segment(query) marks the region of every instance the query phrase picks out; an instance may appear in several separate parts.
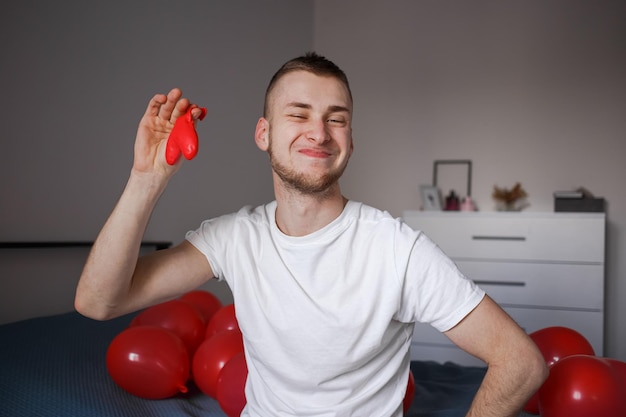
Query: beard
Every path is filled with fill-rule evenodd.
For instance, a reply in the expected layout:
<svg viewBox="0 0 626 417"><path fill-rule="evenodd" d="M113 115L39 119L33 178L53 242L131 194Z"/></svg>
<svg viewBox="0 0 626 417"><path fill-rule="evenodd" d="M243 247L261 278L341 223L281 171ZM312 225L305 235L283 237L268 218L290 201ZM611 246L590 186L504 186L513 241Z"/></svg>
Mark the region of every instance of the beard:
<svg viewBox="0 0 626 417"><path fill-rule="evenodd" d="M272 148L272 142L270 139L270 144L267 151L269 156L272 169L286 187L299 193L306 195L313 195L322 196L326 194L333 186L337 184L347 165L347 161L341 166L332 170L328 171L324 174L320 175L313 175L297 171L284 165L276 158Z"/></svg>

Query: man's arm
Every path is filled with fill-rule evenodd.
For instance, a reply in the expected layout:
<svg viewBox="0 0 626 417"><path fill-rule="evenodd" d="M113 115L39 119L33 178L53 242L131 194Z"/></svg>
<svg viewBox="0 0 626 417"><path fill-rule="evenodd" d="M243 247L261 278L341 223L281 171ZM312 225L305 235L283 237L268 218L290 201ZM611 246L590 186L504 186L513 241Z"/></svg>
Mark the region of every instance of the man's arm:
<svg viewBox="0 0 626 417"><path fill-rule="evenodd" d="M547 376L547 367L542 355L530 337L489 297L485 296L481 303L456 326L444 333L457 345L469 353L485 361L489 368L468 412L467 417L513 417L517 415L531 396L541 385Z"/></svg>
<svg viewBox="0 0 626 417"><path fill-rule="evenodd" d="M129 179L121 197L97 238L89 255L77 286L75 308L82 314L97 319L106 319L121 315L170 298L196 287L213 276L208 262L200 252L186 241L174 248L155 252L138 260L140 244L154 207L172 175L177 171L181 162L171 165L166 163L165 150L168 137L176 119L182 115L190 108L194 108L178 89L173 89L167 96L158 93L150 101L138 128L133 165ZM196 119L202 112L199 108L191 112Z"/></svg>

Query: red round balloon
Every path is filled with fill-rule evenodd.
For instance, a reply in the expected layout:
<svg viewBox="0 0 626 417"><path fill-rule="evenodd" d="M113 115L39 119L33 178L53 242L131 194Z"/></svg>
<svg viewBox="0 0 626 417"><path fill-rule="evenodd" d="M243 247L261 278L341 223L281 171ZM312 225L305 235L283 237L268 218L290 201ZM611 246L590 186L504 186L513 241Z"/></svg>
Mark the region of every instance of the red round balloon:
<svg viewBox="0 0 626 417"><path fill-rule="evenodd" d="M109 345L106 356L106 364L109 374L115 383L128 392L139 397L150 399L161 399L170 397L180 392L187 392L186 384L190 375L190 363L188 354L185 346L181 339L170 331L156 326L139 326L125 329L116 336Z"/></svg>
<svg viewBox="0 0 626 417"><path fill-rule="evenodd" d="M549 377L539 391L539 412L542 417L607 417L626 416L626 401L624 401L624 389L619 376L607 361L590 355L573 355L560 360L551 367Z"/></svg>
<svg viewBox="0 0 626 417"><path fill-rule="evenodd" d="M172 300L148 308L137 315L131 322L131 326L138 326L149 325L161 327L171 331L180 337L185 344L188 350L189 356L191 358L200 344L204 340L205 322L200 312L185 301L179 300Z"/></svg>
<svg viewBox="0 0 626 417"><path fill-rule="evenodd" d="M247 402L245 395L245 387L248 371L244 353L240 351L227 362L219 373L216 396L219 404L228 417L239 417Z"/></svg>
<svg viewBox="0 0 626 417"><path fill-rule="evenodd" d="M541 352L548 367L550 367L560 360L569 356L579 354L592 356L595 354L593 348L586 338L578 332L570 328L559 326L554 326L541 329L532 333L529 335ZM534 414L539 414L539 396L536 392L525 405L524 411Z"/></svg>
<svg viewBox="0 0 626 417"><path fill-rule="evenodd" d="M228 361L237 354L243 352L243 340L241 332L235 329L235 330L222 331L207 339L197 349L192 361L192 372L193 380L201 391L212 398L216 398L219 373Z"/></svg>
<svg viewBox="0 0 626 417"><path fill-rule="evenodd" d="M406 414L410 407L413 401L415 394L415 383L414 376L410 370L408 379L407 388L403 401L403 412Z"/></svg>
<svg viewBox="0 0 626 417"><path fill-rule="evenodd" d="M619 377L621 381L622 387L624 387L624 395L626 398L626 362L615 359L609 358L603 358L614 370Z"/></svg>
<svg viewBox="0 0 626 417"><path fill-rule="evenodd" d="M220 300L211 292L203 290L194 290L183 295L180 299L189 303L200 311L204 319L206 324L208 324L213 315L223 306Z"/></svg>
<svg viewBox="0 0 626 417"><path fill-rule="evenodd" d="M541 352L548 366L552 366L553 364L566 357L579 354L588 355L595 355L593 348L587 339L580 333L570 328L564 327L557 326L553 327L548 327L534 332L529 335L536 344Z"/></svg>
<svg viewBox="0 0 626 417"><path fill-rule="evenodd" d="M240 330L236 317L234 304L229 304L219 309L212 317L206 327L205 334L205 339L211 338L214 335L222 331L229 330Z"/></svg>

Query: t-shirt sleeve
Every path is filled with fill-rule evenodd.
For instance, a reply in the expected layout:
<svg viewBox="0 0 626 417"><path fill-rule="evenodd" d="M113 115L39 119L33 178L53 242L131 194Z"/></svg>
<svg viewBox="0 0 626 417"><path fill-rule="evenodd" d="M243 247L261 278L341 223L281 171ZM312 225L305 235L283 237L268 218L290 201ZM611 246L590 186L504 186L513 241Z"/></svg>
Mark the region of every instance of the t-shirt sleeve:
<svg viewBox="0 0 626 417"><path fill-rule="evenodd" d="M250 206L245 206L237 212L224 215L203 221L198 229L187 232L185 238L206 257L215 277L219 280L229 281L236 271L241 271L240 257L245 255L248 264L254 263L254 259L258 258L258 253L250 247L260 247L258 222L264 225L268 222L263 218ZM259 212L263 211L261 206Z"/></svg>
<svg viewBox="0 0 626 417"><path fill-rule="evenodd" d="M221 242L218 237L220 231L228 228L231 223L225 216L217 218L203 221L199 227L195 230L190 231L186 233L185 238L188 241L202 253L207 259L215 277L220 281L224 279L224 272L220 263L218 254L219 246Z"/></svg>
<svg viewBox="0 0 626 417"><path fill-rule="evenodd" d="M428 323L443 333L456 325L479 304L485 294L475 283L463 275L451 259L431 240L424 234L419 232L410 253L405 275L402 299L401 317L409 321Z"/></svg>

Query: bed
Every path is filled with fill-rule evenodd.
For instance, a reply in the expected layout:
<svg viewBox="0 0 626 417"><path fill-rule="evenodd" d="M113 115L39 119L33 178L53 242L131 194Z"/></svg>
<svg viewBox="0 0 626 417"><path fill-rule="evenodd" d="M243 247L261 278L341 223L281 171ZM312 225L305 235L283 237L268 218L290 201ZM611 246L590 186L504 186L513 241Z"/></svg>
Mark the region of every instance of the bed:
<svg viewBox="0 0 626 417"><path fill-rule="evenodd" d="M99 322L86 318L75 312L61 314L24 320L0 326L0 357L2 361L0 377L0 415L4 417L57 416L73 417L198 416L225 416L216 400L205 395L191 385L188 393L164 400L146 400L127 393L117 386L109 377L105 362L106 351L111 340L130 323L131 315L104 322ZM452 363L441 364L427 361L413 361L411 367L415 380L415 397L407 415L414 417L455 417L464 415L485 373L485 368L460 366Z"/></svg>

